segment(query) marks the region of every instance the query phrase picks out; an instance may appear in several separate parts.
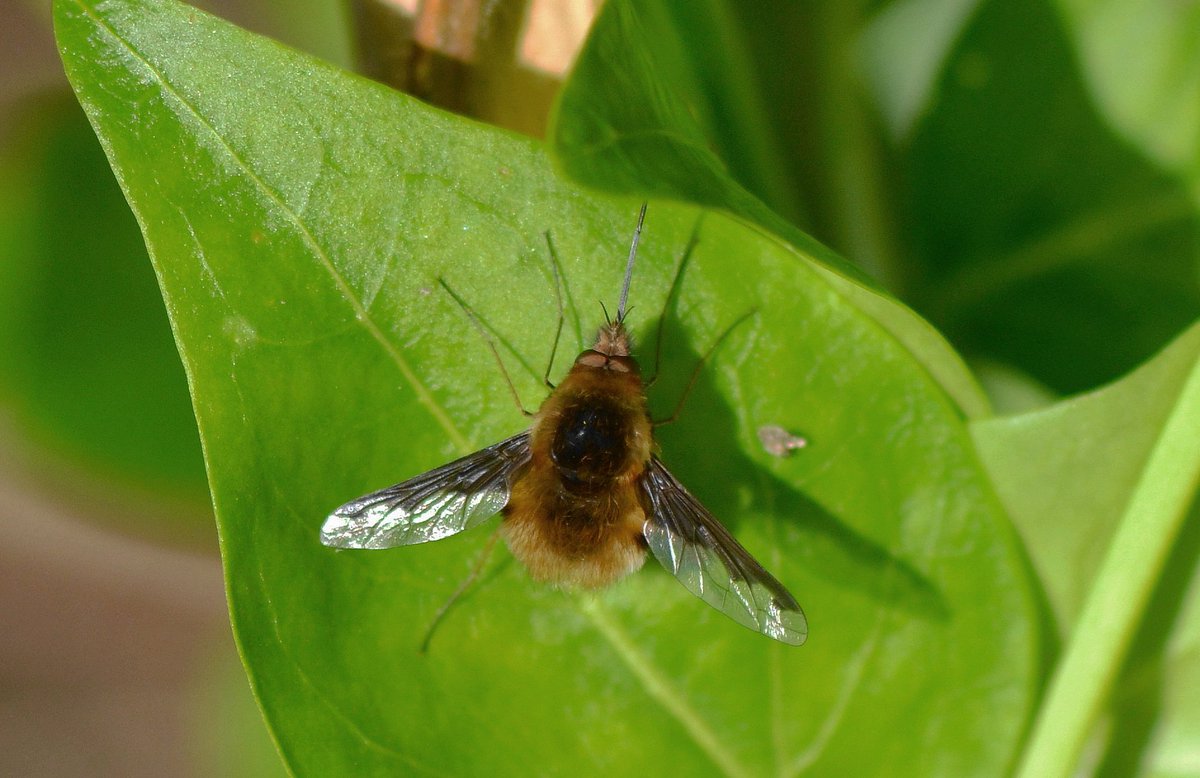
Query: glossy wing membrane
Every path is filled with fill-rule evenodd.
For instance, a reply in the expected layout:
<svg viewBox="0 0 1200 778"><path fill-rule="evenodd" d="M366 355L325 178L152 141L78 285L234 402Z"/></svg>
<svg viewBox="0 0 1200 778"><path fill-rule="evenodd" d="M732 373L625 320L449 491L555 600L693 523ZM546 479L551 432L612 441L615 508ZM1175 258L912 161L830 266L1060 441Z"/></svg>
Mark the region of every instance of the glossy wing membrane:
<svg viewBox="0 0 1200 778"><path fill-rule="evenodd" d="M715 518L671 475L657 458L652 458L642 479L641 486L651 509L643 530L650 549L659 562L691 592L739 623L783 642L796 645L802 644L807 636L807 622L799 605L787 590L759 564Z"/></svg>
<svg viewBox="0 0 1200 778"><path fill-rule="evenodd" d="M434 541L470 529L498 513L508 502L514 476L529 460L529 434L528 430L501 442L401 483L356 499L336 509L326 520L321 531L321 543L338 548L379 549Z"/></svg>

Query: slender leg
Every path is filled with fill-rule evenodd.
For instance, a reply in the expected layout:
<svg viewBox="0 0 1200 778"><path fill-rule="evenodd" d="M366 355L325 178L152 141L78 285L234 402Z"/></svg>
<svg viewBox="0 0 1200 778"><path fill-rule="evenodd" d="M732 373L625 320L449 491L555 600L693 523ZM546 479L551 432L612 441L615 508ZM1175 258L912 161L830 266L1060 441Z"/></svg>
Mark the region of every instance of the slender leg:
<svg viewBox="0 0 1200 778"><path fill-rule="evenodd" d="M658 323L655 339L655 353L653 374L645 382L647 389L656 382L660 371L664 326L667 315L672 303L677 296L681 280L686 266L699 239L699 230L703 218L697 220L673 277Z"/></svg>
<svg viewBox="0 0 1200 778"><path fill-rule="evenodd" d="M561 288L562 282L560 268L556 252L552 243L549 231L544 233L551 259L551 267L554 283L558 316L556 331L550 356L543 378L544 384L551 390L555 390L555 385L548 379L553 366L564 323L564 302Z"/></svg>
<svg viewBox="0 0 1200 778"><path fill-rule="evenodd" d="M501 371L516 405L526 417L532 417L534 414L525 408L507 370L503 361L500 356L494 340L491 335L482 324L475 313L466 303L443 279L439 278L438 282L465 312L474 326L481 335L491 351Z"/></svg>
<svg viewBox="0 0 1200 778"><path fill-rule="evenodd" d="M426 654L435 631L453 606L477 580L491 554L500 533L499 525L485 545L468 575L435 614L423 638L418 650L419 654Z"/></svg>
<svg viewBox="0 0 1200 778"><path fill-rule="evenodd" d="M652 421L653 427L660 427L676 421L683 407L688 396L692 390L705 363L722 343L732 332L736 327L756 313L756 309L751 309L738 318L723 331L697 363L679 400L674 410L670 416L664 419Z"/></svg>

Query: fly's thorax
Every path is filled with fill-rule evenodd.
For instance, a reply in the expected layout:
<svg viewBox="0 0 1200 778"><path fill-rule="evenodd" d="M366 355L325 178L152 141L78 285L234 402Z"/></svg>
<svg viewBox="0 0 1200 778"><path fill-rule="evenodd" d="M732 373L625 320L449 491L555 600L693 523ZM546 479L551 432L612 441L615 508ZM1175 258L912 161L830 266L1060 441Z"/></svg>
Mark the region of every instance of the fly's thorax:
<svg viewBox="0 0 1200 778"><path fill-rule="evenodd" d="M613 357L585 350L562 383L544 404L533 427L532 450L549 458L566 490L581 494L606 489L619 479L640 473L651 454L651 427L646 406L644 389L636 363L631 356Z"/></svg>

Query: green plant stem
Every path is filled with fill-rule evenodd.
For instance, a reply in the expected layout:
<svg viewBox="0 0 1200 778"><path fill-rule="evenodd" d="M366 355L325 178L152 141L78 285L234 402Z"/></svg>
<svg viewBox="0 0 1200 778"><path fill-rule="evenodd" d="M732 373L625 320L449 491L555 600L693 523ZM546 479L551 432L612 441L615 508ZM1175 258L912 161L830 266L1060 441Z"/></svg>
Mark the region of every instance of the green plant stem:
<svg viewBox="0 0 1200 778"><path fill-rule="evenodd" d="M1192 503L1200 477L1200 447L1196 443L1196 431L1200 429L1200 363L1193 368L1136 487L1058 668L1055 672L1018 771L1019 778L1050 778L1072 775L1079 754L1118 671L1152 589L1160 577L1167 555Z"/></svg>

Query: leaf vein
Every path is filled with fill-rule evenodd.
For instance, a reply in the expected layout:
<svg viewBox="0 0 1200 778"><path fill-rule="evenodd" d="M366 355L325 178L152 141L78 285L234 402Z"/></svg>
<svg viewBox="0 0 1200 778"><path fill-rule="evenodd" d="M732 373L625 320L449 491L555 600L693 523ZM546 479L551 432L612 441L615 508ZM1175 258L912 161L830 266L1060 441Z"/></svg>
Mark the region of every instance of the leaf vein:
<svg viewBox="0 0 1200 778"><path fill-rule="evenodd" d="M419 403L424 407L460 450L467 451L471 446L393 342L387 337L358 297L349 283L336 267L328 254L299 215L278 192L268 185L228 142L212 123L174 87L170 80L129 41L124 38L105 20L83 2L78 2L79 7L150 72L166 94L174 99L204 127L247 177L282 213L294 226L301 239L333 281L339 293L349 304L357 321L377 343L412 387Z"/></svg>
<svg viewBox="0 0 1200 778"><path fill-rule="evenodd" d="M697 745L706 753L726 776L748 777L752 774L734 755L702 718L676 690L670 686L662 672L650 662L644 654L638 651L629 637L610 617L594 597L581 598L581 609L642 684L645 691L679 722Z"/></svg>

